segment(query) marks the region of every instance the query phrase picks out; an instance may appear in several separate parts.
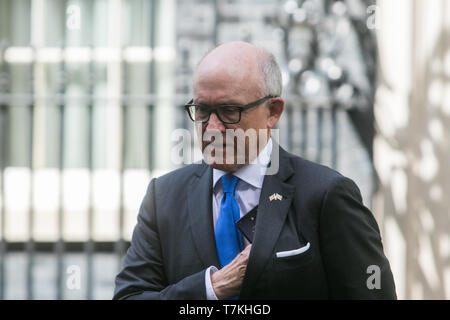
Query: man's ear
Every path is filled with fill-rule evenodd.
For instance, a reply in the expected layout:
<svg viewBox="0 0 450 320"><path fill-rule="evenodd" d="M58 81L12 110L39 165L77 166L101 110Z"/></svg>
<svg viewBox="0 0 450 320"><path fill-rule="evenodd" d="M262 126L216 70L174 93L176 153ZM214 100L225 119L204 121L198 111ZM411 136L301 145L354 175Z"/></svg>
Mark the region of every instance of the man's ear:
<svg viewBox="0 0 450 320"><path fill-rule="evenodd" d="M277 97L271 99L268 106L269 110L268 127L272 129L273 128L275 127L279 120L281 116L284 109L284 101L281 97Z"/></svg>

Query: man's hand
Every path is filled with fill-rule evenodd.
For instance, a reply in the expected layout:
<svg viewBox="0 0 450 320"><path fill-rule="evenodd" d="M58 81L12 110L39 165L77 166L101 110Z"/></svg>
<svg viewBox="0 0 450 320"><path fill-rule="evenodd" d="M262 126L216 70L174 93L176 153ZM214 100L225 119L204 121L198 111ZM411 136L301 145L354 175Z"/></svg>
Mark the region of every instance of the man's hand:
<svg viewBox="0 0 450 320"><path fill-rule="evenodd" d="M248 261L251 245L249 245L240 253L227 265L221 269L217 271L211 275L211 282L215 293L219 300L232 298L239 294L244 277Z"/></svg>

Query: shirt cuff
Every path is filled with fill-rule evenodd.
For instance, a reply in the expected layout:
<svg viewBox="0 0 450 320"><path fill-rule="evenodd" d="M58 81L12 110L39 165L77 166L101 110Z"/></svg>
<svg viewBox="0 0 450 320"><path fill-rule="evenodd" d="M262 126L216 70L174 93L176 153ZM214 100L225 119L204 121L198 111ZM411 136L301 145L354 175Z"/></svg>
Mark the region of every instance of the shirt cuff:
<svg viewBox="0 0 450 320"><path fill-rule="evenodd" d="M217 296L216 295L212 286L211 277L212 273L213 273L219 270L214 266L210 266L206 271L205 273L205 277L206 295L206 299L209 300L218 300Z"/></svg>

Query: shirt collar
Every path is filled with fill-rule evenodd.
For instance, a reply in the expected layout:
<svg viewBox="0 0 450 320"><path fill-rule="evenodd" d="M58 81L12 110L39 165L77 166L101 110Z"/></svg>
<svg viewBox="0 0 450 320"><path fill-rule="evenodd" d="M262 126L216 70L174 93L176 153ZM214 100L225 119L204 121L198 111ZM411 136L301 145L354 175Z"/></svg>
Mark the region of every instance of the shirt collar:
<svg viewBox="0 0 450 320"><path fill-rule="evenodd" d="M233 173L236 177L257 188L262 188L264 177L267 167L269 163L272 150L272 139L270 138L268 142L264 148L259 154L257 158L253 160L250 164L245 166ZM213 169L213 190L221 177L227 173L224 171L216 169Z"/></svg>

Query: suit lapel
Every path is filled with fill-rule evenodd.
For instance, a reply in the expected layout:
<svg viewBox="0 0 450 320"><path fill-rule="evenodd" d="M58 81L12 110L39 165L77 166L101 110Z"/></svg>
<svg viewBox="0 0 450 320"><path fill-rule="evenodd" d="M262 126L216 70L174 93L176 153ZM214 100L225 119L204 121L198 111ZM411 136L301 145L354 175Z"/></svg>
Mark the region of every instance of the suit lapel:
<svg viewBox="0 0 450 320"><path fill-rule="evenodd" d="M190 184L186 189L188 202L188 212L190 228L198 254L203 263L205 268L212 265L219 266L219 263L215 246L214 230L213 225L212 202L212 169L203 162L199 167Z"/></svg>
<svg viewBox="0 0 450 320"><path fill-rule="evenodd" d="M279 158L280 160L279 172L275 175L267 175L265 176L261 192L256 223L255 235L240 295L239 299L249 299L251 291L267 263L272 256L272 252L280 233L294 196L295 187L285 182L293 173L293 169L289 161L286 157L287 153L280 148ZM282 200L274 200L270 201L269 198L273 193L277 193L282 196ZM274 144L274 148L279 146Z"/></svg>

